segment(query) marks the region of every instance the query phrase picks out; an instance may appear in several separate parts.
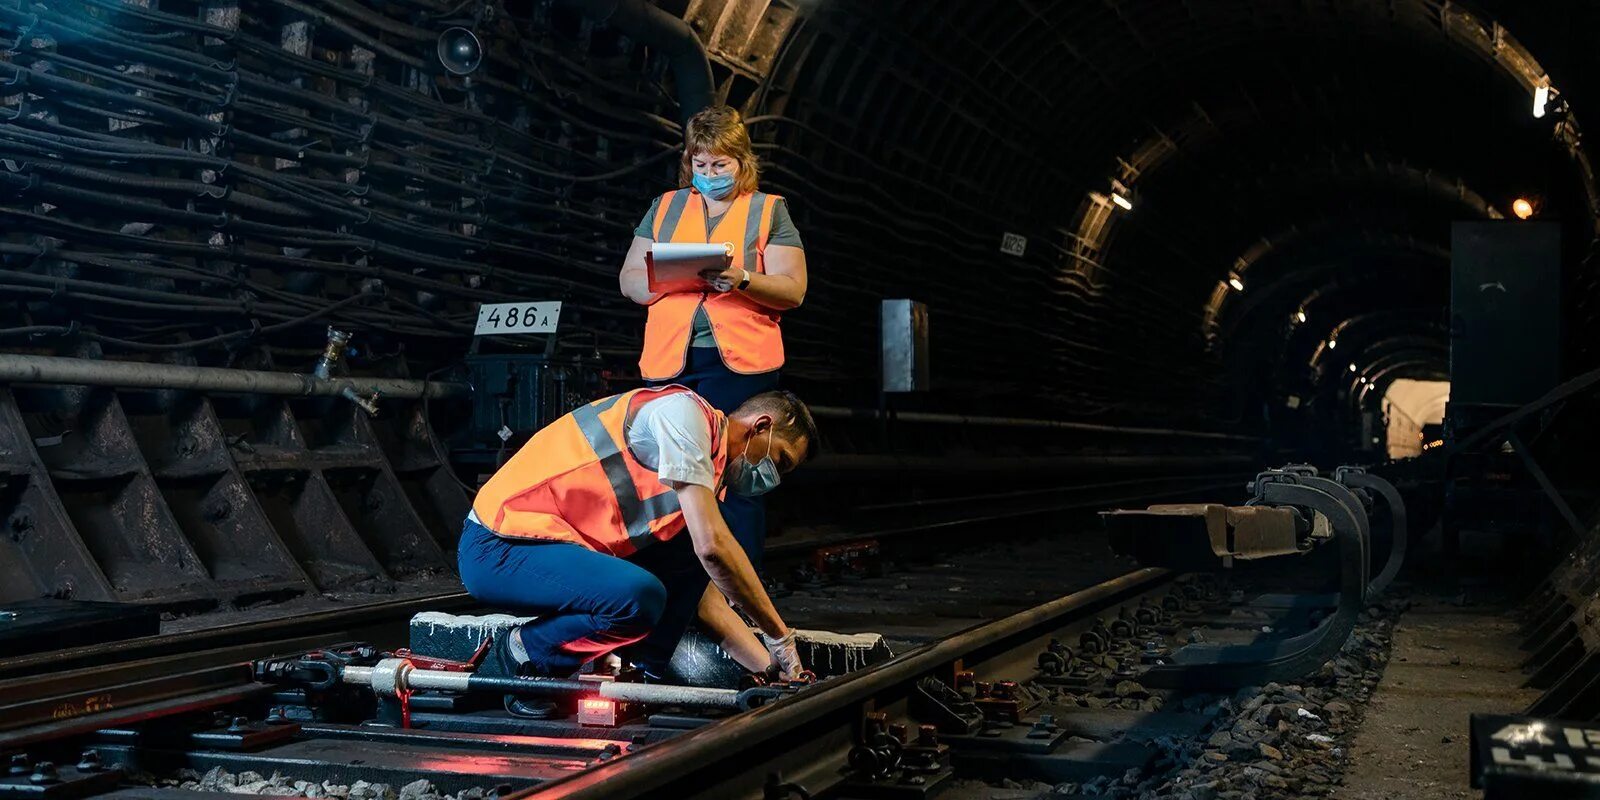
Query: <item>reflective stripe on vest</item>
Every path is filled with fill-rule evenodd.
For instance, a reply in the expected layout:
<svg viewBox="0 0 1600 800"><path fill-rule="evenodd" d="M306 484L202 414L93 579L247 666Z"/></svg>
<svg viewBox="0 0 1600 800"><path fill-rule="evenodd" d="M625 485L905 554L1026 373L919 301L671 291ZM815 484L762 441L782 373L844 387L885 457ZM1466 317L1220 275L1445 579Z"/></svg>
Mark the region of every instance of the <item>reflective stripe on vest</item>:
<svg viewBox="0 0 1600 800"><path fill-rule="evenodd" d="M672 241L685 206L692 193L686 190L680 190L672 193L659 229L655 234L655 241Z"/></svg>
<svg viewBox="0 0 1600 800"><path fill-rule="evenodd" d="M761 220L769 195L761 192L751 194L744 232L744 268L754 272L764 272L764 268L760 267L759 250L758 245L764 243L761 228ZM655 234L656 241L672 241L683 212L684 208L692 194L686 190L680 190L672 194L672 199L668 204L659 229Z"/></svg>
<svg viewBox="0 0 1600 800"><path fill-rule="evenodd" d="M686 366L693 322L698 309L704 307L724 365L737 374L760 374L781 368L784 358L778 311L764 306L737 292L721 293L673 293L658 297L649 308L644 342L639 363L642 377L658 382L678 377ZM735 249L734 266L758 274L766 273L762 252L766 248L778 196L757 192L737 197L711 232L706 232L705 204L694 190L680 189L662 196L651 228L655 242L690 242L729 241Z"/></svg>
<svg viewBox="0 0 1600 800"><path fill-rule="evenodd" d="M727 461L725 416L682 385L633 390L577 408L543 428L485 483L473 501L473 512L484 525L504 538L569 542L597 551L625 558L642 547L680 535L687 526L675 492L660 480L658 472L639 462L627 446L628 431L638 410L653 400L682 393L692 398L709 427L714 486L720 486Z"/></svg>
<svg viewBox="0 0 1600 800"><path fill-rule="evenodd" d="M641 499L620 448L599 418L599 414L614 405L624 395L616 395L576 409L572 412L574 419L598 458L615 495L630 542L636 550L654 542L651 532L651 523L679 510L680 506L676 493L671 491Z"/></svg>

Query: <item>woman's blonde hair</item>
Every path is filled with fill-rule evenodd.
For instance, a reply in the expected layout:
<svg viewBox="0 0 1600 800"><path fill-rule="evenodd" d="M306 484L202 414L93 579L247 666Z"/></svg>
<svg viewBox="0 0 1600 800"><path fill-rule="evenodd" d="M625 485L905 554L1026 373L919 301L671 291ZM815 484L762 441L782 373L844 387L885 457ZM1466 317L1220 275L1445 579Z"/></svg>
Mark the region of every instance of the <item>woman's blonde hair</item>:
<svg viewBox="0 0 1600 800"><path fill-rule="evenodd" d="M691 186L693 171L693 159L696 153L704 152L714 155L732 157L740 163L735 183L735 194L740 195L757 191L760 169L759 160L753 149L748 131L738 111L727 105L710 106L697 113L688 121L685 132L685 145L680 166L679 182L681 186Z"/></svg>

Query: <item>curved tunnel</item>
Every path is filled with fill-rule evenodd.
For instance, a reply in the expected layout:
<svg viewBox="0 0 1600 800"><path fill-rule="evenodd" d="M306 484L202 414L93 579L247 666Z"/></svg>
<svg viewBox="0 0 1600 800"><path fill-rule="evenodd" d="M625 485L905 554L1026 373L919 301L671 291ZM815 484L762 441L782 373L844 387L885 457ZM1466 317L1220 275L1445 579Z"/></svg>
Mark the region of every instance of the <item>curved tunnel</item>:
<svg viewBox="0 0 1600 800"><path fill-rule="evenodd" d="M890 290L927 300L934 311L939 387L973 397L1046 404L1073 415L1188 417L1192 424L1270 430L1281 418L1313 414L1321 425L1349 426L1353 379L1368 376L1375 396L1395 377L1439 376L1447 372L1450 221L1509 217L1512 198L1537 197L1540 216L1565 221L1569 254L1580 256L1593 240L1595 188L1575 133L1577 116L1532 117L1533 86L1564 81L1520 45L1492 7L1416 2L1265 12L1255 3L1193 3L1174 8L1126 4L873 4L871 10L813 3L756 99L775 150L775 184L806 201L822 251L843 261L868 238L891 249L873 262ZM878 233L828 225L852 179L880 185L886 197L860 210L881 220ZM826 282L805 321L840 329L864 313ZM942 219L969 247L950 253L937 241L903 242L905 217ZM1029 236L1029 252L1020 260L993 253L1005 230ZM963 287L929 279L977 270L977 284ZM1127 211L1109 201L1113 190L1133 201ZM1545 27L1530 33L1547 40L1562 33Z"/></svg>
<svg viewBox="0 0 1600 800"><path fill-rule="evenodd" d="M8 266L25 336L56 353L186 353L207 364L235 345L317 347L317 317L358 330L374 363L397 356L412 374L446 364L469 335L472 303L504 299L564 299L567 341L588 342L617 378L633 374L640 312L614 290L615 265L647 198L672 185L680 117L693 106L721 99L744 110L765 161L765 188L789 197L813 266L811 295L786 321L789 383L820 403L878 405L877 301L898 296L926 302L932 316L932 391L894 400L902 408L1249 433L1288 447L1346 449L1364 397L1381 397L1387 381L1447 372L1450 222L1509 217L1512 199L1526 196L1565 228L1570 367L1588 364L1596 190L1579 129L1592 59L1577 33L1593 11L1534 14L1513 3L1393 2L1290 9L1245 2L1075 4L678 0L664 3L514 2L453 6L414 0L384 11L349 2L227 4L202 21L227 33L202 42L196 76L219 94L168 87L182 13L118 10L87 0L88 16L45 17L14 59L31 91L10 96ZM462 22L479 33L487 60L476 75L448 75L430 51L440 30ZM229 298L194 306L200 317L172 321L142 304L188 287ZM97 163L107 129L120 149L179 148ZM195 265L235 275L233 287L188 283ZM1546 115L1529 113L1539 86L1556 87ZM80 166L37 157L65 141ZM1006 233L1027 237L1022 256L999 251Z"/></svg>

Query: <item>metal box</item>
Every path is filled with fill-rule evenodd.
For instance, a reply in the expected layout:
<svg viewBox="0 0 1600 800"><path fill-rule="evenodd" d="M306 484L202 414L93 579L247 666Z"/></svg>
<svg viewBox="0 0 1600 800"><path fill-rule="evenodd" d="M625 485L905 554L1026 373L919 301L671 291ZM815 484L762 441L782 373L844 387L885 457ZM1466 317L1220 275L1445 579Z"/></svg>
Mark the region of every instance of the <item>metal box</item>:
<svg viewBox="0 0 1600 800"><path fill-rule="evenodd" d="M885 299L881 306L881 338L882 392L897 393L924 391L929 390L929 324L927 307L922 303L906 299Z"/></svg>
<svg viewBox="0 0 1600 800"><path fill-rule="evenodd" d="M480 460L484 454L493 455L508 446L517 447L535 432L577 406L603 395L605 388L598 364L575 358L551 358L541 354L469 355L466 362L470 382L473 387L471 417L456 444L457 456L467 460Z"/></svg>
<svg viewBox="0 0 1600 800"><path fill-rule="evenodd" d="M1450 370L1452 407L1491 405L1520 406L1536 399L1559 383L1561 284L1560 224L1552 222L1497 221L1454 222L1451 255L1451 330Z"/></svg>

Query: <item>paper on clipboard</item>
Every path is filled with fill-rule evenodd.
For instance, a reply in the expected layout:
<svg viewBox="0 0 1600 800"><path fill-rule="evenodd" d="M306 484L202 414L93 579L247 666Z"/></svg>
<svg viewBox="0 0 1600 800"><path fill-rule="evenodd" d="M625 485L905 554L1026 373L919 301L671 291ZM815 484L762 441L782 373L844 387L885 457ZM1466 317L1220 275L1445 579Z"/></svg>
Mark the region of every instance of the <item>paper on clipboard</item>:
<svg viewBox="0 0 1600 800"><path fill-rule="evenodd" d="M704 244L700 243L684 243L656 242L646 256L648 287L652 293L697 292L706 290L707 284L698 274L704 269L724 270L733 256L733 244L724 242Z"/></svg>

